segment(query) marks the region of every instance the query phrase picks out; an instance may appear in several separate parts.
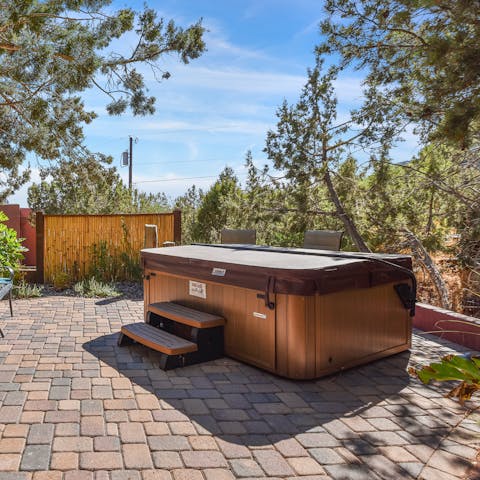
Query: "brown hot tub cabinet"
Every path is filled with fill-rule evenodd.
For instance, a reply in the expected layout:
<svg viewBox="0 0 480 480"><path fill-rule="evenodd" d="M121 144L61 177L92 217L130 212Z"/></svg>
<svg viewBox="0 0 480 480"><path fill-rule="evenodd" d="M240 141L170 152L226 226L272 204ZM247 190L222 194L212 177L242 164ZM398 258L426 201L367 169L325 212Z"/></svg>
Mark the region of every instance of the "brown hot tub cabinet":
<svg viewBox="0 0 480 480"><path fill-rule="evenodd" d="M187 246L141 250L144 270L144 293L146 321L150 320L149 305L170 302L215 315L225 320L224 331L224 350L227 355L285 377L297 379L310 379L387 356L408 349L411 344L411 322L410 309L414 288L411 276L411 258L400 255L349 254L296 249L281 249L257 247L191 245Z"/></svg>

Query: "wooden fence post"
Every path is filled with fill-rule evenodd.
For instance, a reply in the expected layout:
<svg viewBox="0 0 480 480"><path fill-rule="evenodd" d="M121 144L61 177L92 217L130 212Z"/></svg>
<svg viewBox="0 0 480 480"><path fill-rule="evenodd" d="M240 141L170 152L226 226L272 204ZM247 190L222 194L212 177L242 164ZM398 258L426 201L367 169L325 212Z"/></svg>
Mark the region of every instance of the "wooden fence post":
<svg viewBox="0 0 480 480"><path fill-rule="evenodd" d="M182 213L181 209L175 209L173 212L174 219L173 234L174 238L173 239L176 245L180 245L181 243L181 213Z"/></svg>
<svg viewBox="0 0 480 480"><path fill-rule="evenodd" d="M44 284L44 241L45 231L44 216L43 212L39 211L40 212L36 212L36 217L35 221L36 229L36 279L37 283Z"/></svg>

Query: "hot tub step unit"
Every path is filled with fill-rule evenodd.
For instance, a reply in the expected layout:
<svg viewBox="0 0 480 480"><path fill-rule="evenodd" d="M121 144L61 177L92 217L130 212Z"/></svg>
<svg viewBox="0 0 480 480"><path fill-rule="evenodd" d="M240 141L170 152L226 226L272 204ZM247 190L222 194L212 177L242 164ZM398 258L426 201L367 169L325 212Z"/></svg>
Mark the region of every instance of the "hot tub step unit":
<svg viewBox="0 0 480 480"><path fill-rule="evenodd" d="M160 329L154 327L143 322L139 322L122 326L120 336L118 343L121 346L132 342L127 339L129 339L163 353L170 355L175 355L198 351L198 346L194 343Z"/></svg>
<svg viewBox="0 0 480 480"><path fill-rule="evenodd" d="M198 346L197 344L142 322L122 326L118 342L119 347L132 344L136 342L160 352L160 368L166 370L195 363L198 363Z"/></svg>
<svg viewBox="0 0 480 480"><path fill-rule="evenodd" d="M163 370L214 360L224 355L224 318L198 311L170 302L164 302L149 305L147 317L147 324L143 322L122 326L118 344L121 346L130 344L136 341L161 353L160 366Z"/></svg>
<svg viewBox="0 0 480 480"><path fill-rule="evenodd" d="M150 318L152 314L192 327L203 329L204 328L211 328L225 325L225 320L223 317L200 311L171 302L160 302L158 303L153 303L148 305L147 314L147 323L151 323Z"/></svg>

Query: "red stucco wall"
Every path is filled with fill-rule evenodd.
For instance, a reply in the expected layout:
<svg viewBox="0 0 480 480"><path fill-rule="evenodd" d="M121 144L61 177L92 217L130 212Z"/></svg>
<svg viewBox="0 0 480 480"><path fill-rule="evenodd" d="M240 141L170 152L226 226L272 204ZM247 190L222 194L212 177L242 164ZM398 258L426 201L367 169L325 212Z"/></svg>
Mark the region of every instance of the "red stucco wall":
<svg viewBox="0 0 480 480"><path fill-rule="evenodd" d="M19 238L25 238L23 245L30 250L24 253L24 258L23 265L33 266L36 265L36 232L35 227L32 226L29 221L31 213L31 209L27 208L20 208L20 206L16 204L0 205L0 210L4 212L9 218L9 219L6 223L9 228L12 228L16 231Z"/></svg>
<svg viewBox="0 0 480 480"><path fill-rule="evenodd" d="M11 204L13 205L0 205L0 210L4 212L8 216L8 220L9 221L5 222L8 227L13 229L19 233L20 231L20 210L19 205Z"/></svg>
<svg viewBox="0 0 480 480"><path fill-rule="evenodd" d="M30 223L31 219L32 211L30 208L20 208L20 223L21 237L25 239L23 244L29 251L24 253L24 264L30 266L36 265L36 230L34 226Z"/></svg>
<svg viewBox="0 0 480 480"><path fill-rule="evenodd" d="M416 307L416 314L413 320L413 326L426 332L430 332L435 335L450 341L457 343L473 350L480 351L480 319L471 317L430 305L418 303Z"/></svg>

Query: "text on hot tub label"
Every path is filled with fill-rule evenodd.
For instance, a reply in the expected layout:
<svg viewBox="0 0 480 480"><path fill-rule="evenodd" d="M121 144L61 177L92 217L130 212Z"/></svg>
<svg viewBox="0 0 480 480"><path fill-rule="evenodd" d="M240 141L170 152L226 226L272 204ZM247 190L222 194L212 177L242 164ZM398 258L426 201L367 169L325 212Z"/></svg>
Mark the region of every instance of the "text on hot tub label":
<svg viewBox="0 0 480 480"><path fill-rule="evenodd" d="M201 298L206 299L206 284L204 283L193 281L189 281L189 295Z"/></svg>

